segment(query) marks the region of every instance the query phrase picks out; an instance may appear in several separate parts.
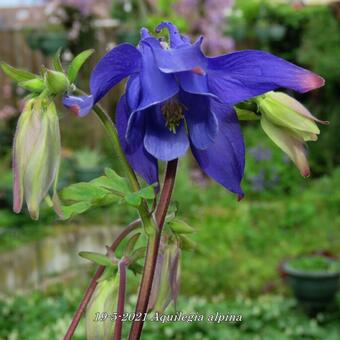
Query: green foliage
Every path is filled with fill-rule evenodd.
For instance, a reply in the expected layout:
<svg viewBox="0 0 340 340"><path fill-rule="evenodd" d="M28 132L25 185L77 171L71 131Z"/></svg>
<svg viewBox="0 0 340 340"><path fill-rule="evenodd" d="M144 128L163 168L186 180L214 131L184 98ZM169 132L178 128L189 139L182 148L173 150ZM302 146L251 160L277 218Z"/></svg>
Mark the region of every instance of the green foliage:
<svg viewBox="0 0 340 340"><path fill-rule="evenodd" d="M82 182L70 185L61 191L60 196L62 203L61 209L63 218L67 219L77 214L80 214L93 207L104 206L116 202L120 203L124 201L129 205L135 207L139 207L143 199L154 199L155 195L154 190L154 186L148 186L143 188L137 192L133 192L130 188L126 179L118 175L114 170L107 168L105 171L105 175L88 182Z"/></svg>
<svg viewBox="0 0 340 340"><path fill-rule="evenodd" d="M218 312L225 315L227 314L242 315L242 322L233 323L229 322L166 322L146 321L143 335L144 339L157 340L170 339L174 340L189 339L207 339L211 340L226 339L246 340L255 338L287 340L292 339L324 339L335 340L340 337L338 325L339 311L335 307L310 319L303 312L298 309L294 300L286 297L274 295L265 295L255 299L240 297L230 300L226 300L219 295L210 300L203 297L179 298L177 310L188 315L202 315L206 320L209 315L214 315ZM57 287L47 295L40 292L0 300L0 338L5 339L39 340L58 339L65 331L82 294L81 289ZM85 340L85 328L82 321L73 338L77 340ZM134 307L133 303L135 298L133 297L128 301L126 311L132 313ZM129 323L124 321L124 331L123 338L127 338ZM171 309L166 313L175 313Z"/></svg>
<svg viewBox="0 0 340 340"><path fill-rule="evenodd" d="M340 168L331 176L313 182L300 176L292 164L286 165L287 185L289 184L289 177L296 173L300 182L295 182L296 188L275 193L266 193L267 188L255 194L249 193L241 202L237 202L237 198L216 184L212 184L204 189L194 185L185 174L185 165L182 161L174 199L179 202L179 216L184 216L195 227L196 233L191 237L202 249L200 254L184 253L183 258L183 268L190 268L182 271L181 290L184 294L196 294L213 295L221 292L231 297L241 293L253 295L267 289L280 290L282 286L278 275L277 268L280 262L287 258L318 251L327 250L336 254L340 246L340 195L333 190L340 185ZM271 166L275 166L283 160L271 160Z"/></svg>
<svg viewBox="0 0 340 340"><path fill-rule="evenodd" d="M306 256L295 259L289 261L289 267L293 268L293 269L305 271L310 272L339 272L340 270L340 264L337 260L332 260L324 256Z"/></svg>
<svg viewBox="0 0 340 340"><path fill-rule="evenodd" d="M1 63L0 65L3 72L13 80L17 82L21 82L28 81L34 79L38 78L37 77L36 75L30 72L23 70L15 68L5 63Z"/></svg>
<svg viewBox="0 0 340 340"><path fill-rule="evenodd" d="M115 266L115 265L111 259L110 259L106 256L102 254L93 252L85 251L83 251L79 253L79 257L80 256L99 265L111 267Z"/></svg>
<svg viewBox="0 0 340 340"><path fill-rule="evenodd" d="M94 52L94 50L93 49L89 49L84 51L79 54L74 58L69 66L67 73L69 79L72 84L77 78L78 74L80 70L83 65Z"/></svg>
<svg viewBox="0 0 340 340"><path fill-rule="evenodd" d="M75 152L74 158L75 158L76 165L79 169L86 170L92 169L96 168L100 166L102 161L102 157L98 152L98 151L85 148Z"/></svg>

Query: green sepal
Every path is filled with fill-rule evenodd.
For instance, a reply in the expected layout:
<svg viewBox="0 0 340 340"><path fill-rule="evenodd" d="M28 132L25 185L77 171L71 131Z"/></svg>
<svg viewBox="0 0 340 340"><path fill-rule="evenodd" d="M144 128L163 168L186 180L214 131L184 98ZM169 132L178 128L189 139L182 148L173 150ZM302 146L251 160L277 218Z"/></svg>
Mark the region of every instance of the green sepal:
<svg viewBox="0 0 340 340"><path fill-rule="evenodd" d="M235 109L237 116L238 119L244 121L248 121L259 120L260 118L260 116L255 113L255 112L239 108L236 107Z"/></svg>
<svg viewBox="0 0 340 340"><path fill-rule="evenodd" d="M181 234L182 235L178 235L178 236L180 240L180 247L182 250L193 251L197 251L198 249L197 243L186 236Z"/></svg>
<svg viewBox="0 0 340 340"><path fill-rule="evenodd" d="M4 73L8 76L13 80L19 83L20 82L26 81L37 78L38 77L34 74L30 72L20 69L15 68L3 62L0 65Z"/></svg>
<svg viewBox="0 0 340 340"><path fill-rule="evenodd" d="M70 84L69 80L63 72L55 71L47 69L45 72L45 82L46 86L51 93L56 94L63 94L69 88Z"/></svg>
<svg viewBox="0 0 340 340"><path fill-rule="evenodd" d="M40 78L35 78L33 79L27 80L19 82L18 85L23 88L31 92L41 92L45 89L45 85L44 81Z"/></svg>
<svg viewBox="0 0 340 340"><path fill-rule="evenodd" d="M106 256L102 254L94 252L82 251L83 252L79 252L79 256L95 263L99 265L111 267L115 267L117 265L113 261Z"/></svg>
<svg viewBox="0 0 340 340"><path fill-rule="evenodd" d="M94 52L94 49L90 49L82 52L75 57L71 63L68 69L67 74L68 78L72 84L75 81L78 75L79 71L83 65L87 60Z"/></svg>
<svg viewBox="0 0 340 340"><path fill-rule="evenodd" d="M64 73L64 70L61 61L61 56L62 48L59 48L55 55L54 54L53 61L53 66L56 71Z"/></svg>
<svg viewBox="0 0 340 340"><path fill-rule="evenodd" d="M184 221L177 218L175 218L169 222L169 226L174 233L177 234L190 234L195 232L194 228L193 228L185 222Z"/></svg>
<svg viewBox="0 0 340 340"><path fill-rule="evenodd" d="M138 241L141 234L140 233L136 233L136 234L129 238L129 239L124 249L124 255L128 256L132 253L135 246L137 242Z"/></svg>

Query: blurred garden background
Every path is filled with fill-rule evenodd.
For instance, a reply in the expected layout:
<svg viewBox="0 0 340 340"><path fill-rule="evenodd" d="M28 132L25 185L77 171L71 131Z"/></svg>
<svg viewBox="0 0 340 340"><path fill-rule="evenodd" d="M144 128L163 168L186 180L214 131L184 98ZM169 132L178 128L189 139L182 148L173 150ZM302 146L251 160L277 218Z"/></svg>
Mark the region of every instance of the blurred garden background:
<svg viewBox="0 0 340 340"><path fill-rule="evenodd" d="M79 86L87 90L87 80L94 64L109 49L121 42L128 41L136 45L139 39L139 27L145 26L152 30L160 21L170 20L192 37L205 36L204 48L208 56L240 49L262 49L310 69L326 78L326 86L310 94L294 95L319 118L330 121L330 126L321 126L319 142L309 143L308 152L312 173L308 179L302 178L293 164L265 135L257 122L242 124L247 148L246 173L243 185L246 197L240 202L231 194L209 180L200 171L190 155L180 160L179 173L175 194L179 215L197 230L192 238L199 245L196 251L183 252L181 287L178 310L187 313L234 313L243 315L243 323L146 323L144 339L340 339L340 294L324 310L309 314L296 301L287 283L287 276L282 265L285 260L303 255L322 254L336 259L340 254L340 1L315 0L303 1L211 0L61 0L57 1L31 0L0 0L0 61L35 72L42 64L49 66L57 49L63 47L62 60L66 65L76 53L93 47L97 51L83 69ZM59 221L48 205L44 206L39 222L32 222L26 212L16 216L11 209L11 146L16 124L25 94L0 72L0 339L61 339L95 267L77 257L80 250L105 252L105 245L110 245L117 231L136 218L132 209L121 206L94 209L67 222ZM102 127L93 115L79 120L60 106L63 153L60 188L75 182L87 181L100 176L105 165L120 170ZM110 92L102 103L114 118L116 104L124 84ZM129 273L129 300L132 308L137 280ZM80 324L74 339L85 339L84 323Z"/></svg>

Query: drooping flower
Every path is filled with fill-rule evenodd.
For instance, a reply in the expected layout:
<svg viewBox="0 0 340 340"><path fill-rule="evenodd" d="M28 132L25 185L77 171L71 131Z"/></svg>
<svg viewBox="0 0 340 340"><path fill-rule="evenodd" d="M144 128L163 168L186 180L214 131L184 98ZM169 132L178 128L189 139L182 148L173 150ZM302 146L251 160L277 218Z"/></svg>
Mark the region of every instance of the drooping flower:
<svg viewBox="0 0 340 340"><path fill-rule="evenodd" d="M56 178L60 162L60 140L59 121L54 102L46 98L37 97L28 101L18 121L17 127L14 140L13 153L13 170L14 174L13 191L13 210L17 213L21 212L24 197L30 214L33 219L38 219L39 215L39 206L41 202L47 195L49 190Z"/></svg>
<svg viewBox="0 0 340 340"><path fill-rule="evenodd" d="M158 177L157 160L167 161L183 156L190 146L193 154L203 171L232 192L243 195L240 185L244 170L244 144L237 117L233 108L235 104L283 86L303 93L324 85L324 79L311 72L265 52L249 50L237 52L211 58L206 57L201 51L202 37L192 44L188 38L180 34L175 26L168 22L163 22L156 29L157 33L165 28L169 30L170 45L151 36L145 28L141 30L142 38L137 48L128 44L121 44L106 54L99 62L91 74L90 83L91 95L86 97L64 96L64 105L80 116L86 115L97 102L114 86L124 78L129 77L125 92L118 105L116 119L119 137L131 166L149 183L157 182Z"/></svg>
<svg viewBox="0 0 340 340"><path fill-rule="evenodd" d="M270 139L289 156L299 169L302 176L309 176L310 172L309 166L305 151L305 142L310 141L316 141L320 132L316 122L326 124L329 122L322 121L313 116L303 105L293 98L284 93L271 91L255 99L261 113L261 126Z"/></svg>

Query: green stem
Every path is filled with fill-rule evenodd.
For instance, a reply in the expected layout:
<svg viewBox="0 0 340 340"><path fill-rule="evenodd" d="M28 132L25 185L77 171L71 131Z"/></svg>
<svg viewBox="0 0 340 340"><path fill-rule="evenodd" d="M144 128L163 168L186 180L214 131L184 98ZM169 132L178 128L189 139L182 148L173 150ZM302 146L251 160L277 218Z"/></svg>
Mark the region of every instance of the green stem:
<svg viewBox="0 0 340 340"><path fill-rule="evenodd" d="M131 187L133 191L139 191L140 187L136 176L133 170L126 159L125 154L121 146L116 128L113 123L111 119L105 111L97 104L93 109L102 123L110 138L111 142L115 152L119 158L124 169L126 173ZM138 209L138 210L146 232L151 235L156 230L156 226L154 221L149 213L147 205L144 200Z"/></svg>

